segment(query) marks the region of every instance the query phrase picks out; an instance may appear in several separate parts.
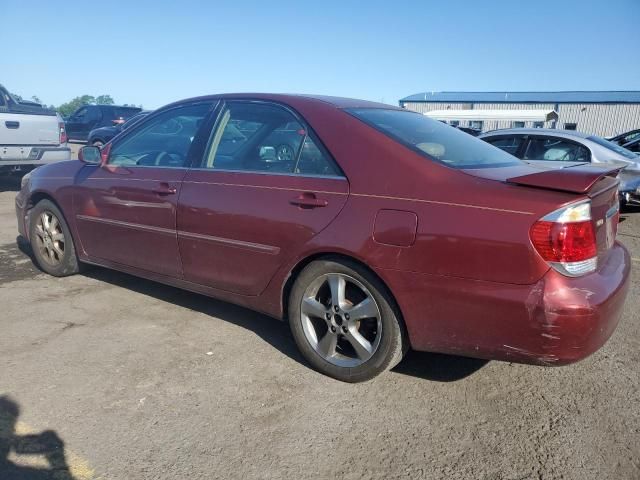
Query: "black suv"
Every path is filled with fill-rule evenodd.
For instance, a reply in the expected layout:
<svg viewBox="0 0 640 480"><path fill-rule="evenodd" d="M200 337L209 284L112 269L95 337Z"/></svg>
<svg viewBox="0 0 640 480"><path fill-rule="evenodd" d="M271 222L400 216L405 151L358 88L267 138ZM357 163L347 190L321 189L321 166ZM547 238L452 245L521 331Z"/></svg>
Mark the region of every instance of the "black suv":
<svg viewBox="0 0 640 480"><path fill-rule="evenodd" d="M65 122L67 135L70 140L75 140L86 141L91 130L101 127L122 123L142 110L141 108L110 105L84 105L76 110Z"/></svg>
<svg viewBox="0 0 640 480"><path fill-rule="evenodd" d="M117 134L127 129L150 113L150 111L143 111L131 117L123 123L111 126L101 127L94 129L89 133L87 143L90 145L98 146L100 147L110 141Z"/></svg>

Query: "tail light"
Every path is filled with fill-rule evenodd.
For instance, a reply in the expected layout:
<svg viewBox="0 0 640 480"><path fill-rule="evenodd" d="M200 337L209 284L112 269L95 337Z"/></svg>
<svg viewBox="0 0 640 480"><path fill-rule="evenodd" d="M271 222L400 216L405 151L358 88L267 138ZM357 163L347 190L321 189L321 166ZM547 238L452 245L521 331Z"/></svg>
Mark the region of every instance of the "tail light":
<svg viewBox="0 0 640 480"><path fill-rule="evenodd" d="M530 230L530 235L533 246L545 261L552 267L562 274L574 277L595 271L597 266L597 250L596 237L591 215L591 201L583 201L555 211L547 215L535 223Z"/></svg>
<svg viewBox="0 0 640 480"><path fill-rule="evenodd" d="M62 144L67 143L68 139L64 122L59 122L59 143Z"/></svg>

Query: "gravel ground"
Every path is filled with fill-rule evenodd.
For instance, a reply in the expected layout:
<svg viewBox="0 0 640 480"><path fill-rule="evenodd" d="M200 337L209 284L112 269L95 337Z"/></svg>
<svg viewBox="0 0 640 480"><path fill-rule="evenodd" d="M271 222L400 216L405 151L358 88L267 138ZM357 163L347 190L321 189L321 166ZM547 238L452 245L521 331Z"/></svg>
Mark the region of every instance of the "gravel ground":
<svg viewBox="0 0 640 480"><path fill-rule="evenodd" d="M218 301L107 270L94 269L85 275L56 279L39 272L17 245L13 201L15 187L5 181L0 189L0 478L13 478L2 460L15 429L11 459L23 469L15 478L65 478L65 464L76 480L89 479L311 478L380 479L410 478L449 479L640 479L640 356L639 349L640 211L624 215L620 237L635 257L632 285L621 324L608 344L592 357L569 367L547 368L412 352L395 370L365 384L343 384L311 371L299 356L286 325L256 313ZM58 469L56 476L27 476L27 469L45 465L45 457Z"/></svg>

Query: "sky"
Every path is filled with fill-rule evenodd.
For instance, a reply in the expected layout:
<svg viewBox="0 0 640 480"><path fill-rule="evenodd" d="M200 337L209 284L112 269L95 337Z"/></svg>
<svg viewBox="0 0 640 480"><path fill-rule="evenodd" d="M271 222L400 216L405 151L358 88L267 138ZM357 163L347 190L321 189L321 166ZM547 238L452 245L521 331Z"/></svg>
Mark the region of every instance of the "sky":
<svg viewBox="0 0 640 480"><path fill-rule="evenodd" d="M146 108L156 108L176 100L200 95L229 92L264 92L309 93L353 97L396 104L400 98L423 91L640 90L640 0L428 0L406 1L296 0L176 1L116 0L102 1L0 0L0 84L26 98L36 95L46 104L58 105L80 95L110 94L117 103L141 104Z"/></svg>

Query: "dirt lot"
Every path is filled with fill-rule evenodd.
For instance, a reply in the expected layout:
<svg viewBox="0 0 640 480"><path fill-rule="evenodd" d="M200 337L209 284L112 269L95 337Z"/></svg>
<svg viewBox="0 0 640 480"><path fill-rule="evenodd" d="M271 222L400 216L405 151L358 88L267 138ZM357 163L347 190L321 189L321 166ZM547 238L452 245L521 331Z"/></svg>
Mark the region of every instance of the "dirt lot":
<svg viewBox="0 0 640 480"><path fill-rule="evenodd" d="M314 372L300 359L286 325L242 308L106 270L95 269L86 274L57 280L38 271L17 245L13 204L14 186L0 182L0 479L10 477L3 461L10 443L14 451L8 458L25 469L52 463L60 470L57 477L23 476L15 478L61 478L66 463L75 479L318 478L370 479L418 478L475 479L640 479L640 314L640 211L625 215L620 237L634 256L633 284L621 325L605 348L585 361L569 367L549 368L413 353L395 370L363 385L342 384Z"/></svg>

